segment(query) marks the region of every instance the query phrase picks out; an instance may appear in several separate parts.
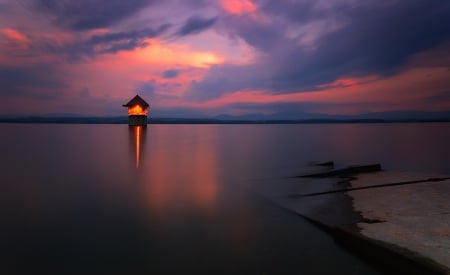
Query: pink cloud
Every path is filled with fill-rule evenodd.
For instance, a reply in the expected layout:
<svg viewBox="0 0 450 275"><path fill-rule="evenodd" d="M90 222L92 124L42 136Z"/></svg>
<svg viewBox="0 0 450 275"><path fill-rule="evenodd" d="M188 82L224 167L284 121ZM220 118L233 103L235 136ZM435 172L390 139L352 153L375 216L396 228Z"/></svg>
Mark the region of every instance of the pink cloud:
<svg viewBox="0 0 450 275"><path fill-rule="evenodd" d="M11 40L22 43L28 43L28 39L25 35L14 29L10 28L3 28L1 31L2 35Z"/></svg>
<svg viewBox="0 0 450 275"><path fill-rule="evenodd" d="M158 32L154 22L153 8L140 13L140 19L130 18L116 25L75 31L55 25L42 15L18 20L12 15L0 28L1 102L2 113L79 113L97 115L121 113L120 104L141 91L154 108L188 108L207 113L232 112L235 105L256 106L252 111L268 112L270 105L296 104L313 107L314 112L353 114L364 112L394 110L450 110L450 100L442 100L449 92L450 82L448 44L431 43L407 53L396 60L401 52L383 55L379 64L371 57L371 48L362 42L360 58L353 60L352 44L340 43L348 41L368 41L365 35L353 36L361 31L333 16L317 17L295 12L288 14L292 7L302 7L299 3L259 2L251 0L221 0L218 5L206 5L205 10L177 11L166 18L158 17L157 24L167 23L167 32ZM202 32L180 38L173 36L180 24L198 13L205 18L217 18L217 25ZM336 32L347 34L334 43L321 44L322 39ZM215 95L211 97L191 97L190 100L207 100L203 102L187 101L189 92L197 94ZM180 73L171 78L163 77L163 71L174 70ZM169 9L173 4L167 2L161 9ZM110 48L116 45L123 46L114 51ZM194 82L208 85L195 87ZM387 44L383 52L392 48ZM324 55L316 54L325 49ZM337 63L327 62L335 58ZM16 10L18 16L23 11Z"/></svg>
<svg viewBox="0 0 450 275"><path fill-rule="evenodd" d="M232 14L241 15L243 14L255 12L257 10L257 6L250 0L222 0L221 3L222 7L228 12Z"/></svg>
<svg viewBox="0 0 450 275"><path fill-rule="evenodd" d="M397 75L389 77L372 76L359 78L342 78L323 86L324 90L292 93L286 94L274 94L256 90L244 90L225 95L220 98L201 103L182 103L185 107L212 109L244 103L261 105L279 103L305 103L320 104L325 107L317 107L318 112L341 114L352 114L393 110L414 110L445 111L450 108L450 102L442 101L432 105L428 104L433 97L445 94L450 86L450 71L445 68L417 68L407 69Z"/></svg>

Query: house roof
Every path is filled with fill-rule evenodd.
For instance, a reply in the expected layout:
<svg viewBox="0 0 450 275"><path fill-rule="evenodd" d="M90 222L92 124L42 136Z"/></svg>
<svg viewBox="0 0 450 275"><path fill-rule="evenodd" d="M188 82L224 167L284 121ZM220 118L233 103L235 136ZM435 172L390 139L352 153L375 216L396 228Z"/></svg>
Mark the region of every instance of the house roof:
<svg viewBox="0 0 450 275"><path fill-rule="evenodd" d="M129 102L123 105L123 107L127 107L137 105L141 105L147 107L149 107L149 104L143 99L138 95L134 96Z"/></svg>

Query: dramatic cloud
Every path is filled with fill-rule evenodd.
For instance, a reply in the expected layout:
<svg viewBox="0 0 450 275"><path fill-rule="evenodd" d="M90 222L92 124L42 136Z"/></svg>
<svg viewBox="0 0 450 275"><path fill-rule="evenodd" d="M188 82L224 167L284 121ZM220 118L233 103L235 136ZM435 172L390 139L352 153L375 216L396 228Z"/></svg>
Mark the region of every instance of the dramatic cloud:
<svg viewBox="0 0 450 275"><path fill-rule="evenodd" d="M1 32L5 37L11 40L16 41L23 43L27 43L28 41L27 37L19 32L13 29L9 28L6 28L1 31Z"/></svg>
<svg viewBox="0 0 450 275"><path fill-rule="evenodd" d="M106 1L100 0L79 0L75 1L69 0L34 0L28 2L30 7L48 16L52 19L53 23L59 26L63 26L75 30L85 30L99 28L109 27L132 15L141 9L154 2L157 2L154 0L129 0L125 1L119 0L110 0Z"/></svg>
<svg viewBox="0 0 450 275"><path fill-rule="evenodd" d="M195 0L132 0L128 1L84 0L77 1L61 0L0 0L0 115L45 113L120 114L124 110L116 108L138 92L152 103L152 111L169 116L172 109L173 114L209 115L228 114L234 115L282 113L289 117L300 116L306 112L343 115L371 112L419 110L450 111L450 2L446 0L411 0L407 1L311 0L280 1L270 0L223 0L217 1Z"/></svg>
<svg viewBox="0 0 450 275"><path fill-rule="evenodd" d="M216 22L217 18L217 17L206 19L195 16L191 17L190 17L180 29L177 33L177 35L182 36L190 35L194 34L199 33L211 27Z"/></svg>
<svg viewBox="0 0 450 275"><path fill-rule="evenodd" d="M316 7L312 1L287 2L270 2L263 7L264 11L275 16L270 22L232 16L227 18L226 31L245 40L249 44L266 54L257 63L243 67L226 65L215 67L201 83L194 83L187 97L196 100L208 100L236 90L253 89L260 89L273 93L279 93L317 90L319 85L331 82L341 77L372 75L370 74L389 75L399 70L412 55L433 47L450 39L450 4L447 0L432 2L416 0L406 2L396 1L380 4L347 6L343 1L337 9ZM282 33L286 24L306 23L324 19L338 22L339 28L331 32L317 30L324 35L316 38L312 45L304 46L301 42L303 35L300 30L298 37L289 37L288 33ZM281 15L289 15L280 22L276 18Z"/></svg>
<svg viewBox="0 0 450 275"><path fill-rule="evenodd" d="M72 44L65 45L61 48L57 49L53 48L52 50L66 52L73 57L82 56L86 55L91 56L95 54L116 53L120 51L131 50L138 48L143 48L149 45L148 40L149 38L153 38L160 35L167 30L170 26L168 23L155 29L150 29L136 30L125 32L113 32L97 35L96 35L85 41L76 42Z"/></svg>
<svg viewBox="0 0 450 275"><path fill-rule="evenodd" d="M222 0L221 3L223 7L226 11L230 13L239 15L254 12L257 8L257 6L250 0Z"/></svg>
<svg viewBox="0 0 450 275"><path fill-rule="evenodd" d="M450 3L445 1L434 3L416 0L405 2L394 2L390 5L354 8L347 12L348 23L342 28L334 32L329 33L318 39L316 48L311 54L294 52L290 53L283 62L289 61L291 62L276 74L280 81L274 88L290 91L312 86L332 81L341 76L357 76L373 74L389 75L403 66L409 57L419 52L433 47L450 39Z"/></svg>

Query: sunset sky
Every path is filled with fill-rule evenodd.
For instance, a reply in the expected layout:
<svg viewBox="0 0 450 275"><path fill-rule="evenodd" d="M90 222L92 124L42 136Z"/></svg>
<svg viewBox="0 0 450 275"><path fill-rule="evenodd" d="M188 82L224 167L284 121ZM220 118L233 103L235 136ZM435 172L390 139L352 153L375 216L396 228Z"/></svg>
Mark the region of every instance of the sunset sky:
<svg viewBox="0 0 450 275"><path fill-rule="evenodd" d="M150 116L203 116L256 114L291 113L356 114L391 111L450 111L450 1L445 0L216 0L7 0L0 0L0 115L52 115L71 114L101 116L126 115L123 105L137 93L151 104Z"/></svg>

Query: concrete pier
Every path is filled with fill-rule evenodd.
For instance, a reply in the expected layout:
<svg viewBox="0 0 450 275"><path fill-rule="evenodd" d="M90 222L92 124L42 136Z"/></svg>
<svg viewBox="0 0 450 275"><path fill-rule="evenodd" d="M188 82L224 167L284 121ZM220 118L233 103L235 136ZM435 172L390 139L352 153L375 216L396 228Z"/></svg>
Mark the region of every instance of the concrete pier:
<svg viewBox="0 0 450 275"><path fill-rule="evenodd" d="M314 171L308 171L298 176L258 181L255 185L258 192L284 208L295 212L320 226L335 236L337 240L350 245L360 253L393 268L394 272L402 271L414 274L450 274L450 176L390 171L377 171L376 165L368 165L356 170L354 166L337 169L330 167L309 167Z"/></svg>

